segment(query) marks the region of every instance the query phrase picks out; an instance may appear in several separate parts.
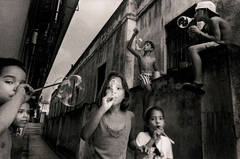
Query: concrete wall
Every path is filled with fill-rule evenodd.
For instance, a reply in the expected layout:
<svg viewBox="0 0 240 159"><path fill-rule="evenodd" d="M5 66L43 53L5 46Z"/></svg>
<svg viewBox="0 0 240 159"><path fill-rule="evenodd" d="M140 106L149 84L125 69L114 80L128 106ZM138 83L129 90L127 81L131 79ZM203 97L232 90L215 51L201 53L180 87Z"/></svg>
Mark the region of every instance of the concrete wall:
<svg viewBox="0 0 240 159"><path fill-rule="evenodd" d="M9 1L5 0L1 0L0 3L0 34L1 32L0 41L0 57L9 57L18 58L23 36L25 26L27 18L28 11L30 4L30 0L11 0Z"/></svg>

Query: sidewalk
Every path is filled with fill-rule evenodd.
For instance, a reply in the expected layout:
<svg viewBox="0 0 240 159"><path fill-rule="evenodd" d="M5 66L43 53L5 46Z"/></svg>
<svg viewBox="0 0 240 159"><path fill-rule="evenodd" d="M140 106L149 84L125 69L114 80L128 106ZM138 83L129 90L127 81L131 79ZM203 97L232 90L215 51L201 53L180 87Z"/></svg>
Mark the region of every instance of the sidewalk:
<svg viewBox="0 0 240 159"><path fill-rule="evenodd" d="M60 159L50 148L42 139L40 135L34 134L29 134L29 144L28 155L28 159Z"/></svg>
<svg viewBox="0 0 240 159"><path fill-rule="evenodd" d="M60 159L50 148L47 144L41 137L41 132L42 124L40 123L28 123L25 128L26 142L27 144L24 152L22 155L22 159Z"/></svg>

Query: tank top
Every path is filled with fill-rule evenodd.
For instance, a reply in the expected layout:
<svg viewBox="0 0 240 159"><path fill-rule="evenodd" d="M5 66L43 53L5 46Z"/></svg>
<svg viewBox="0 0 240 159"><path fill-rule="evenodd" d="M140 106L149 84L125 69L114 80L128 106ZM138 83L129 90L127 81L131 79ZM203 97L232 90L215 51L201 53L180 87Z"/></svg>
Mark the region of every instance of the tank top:
<svg viewBox="0 0 240 159"><path fill-rule="evenodd" d="M126 114L127 118L126 116L125 124L124 128L118 131L114 131L111 129L105 124L103 118L100 122L96 130L93 135L92 142L92 155L94 159L99 159L97 158L104 159L125 159L126 157L127 148L128 144L129 136L131 128L131 112L128 111Z"/></svg>

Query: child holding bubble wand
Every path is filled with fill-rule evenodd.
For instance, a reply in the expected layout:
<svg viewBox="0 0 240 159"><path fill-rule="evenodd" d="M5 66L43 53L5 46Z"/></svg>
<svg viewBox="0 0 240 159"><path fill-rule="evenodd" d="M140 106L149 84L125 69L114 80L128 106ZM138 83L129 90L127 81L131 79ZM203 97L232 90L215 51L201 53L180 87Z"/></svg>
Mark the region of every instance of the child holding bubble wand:
<svg viewBox="0 0 240 159"><path fill-rule="evenodd" d="M96 158L113 159L125 159L126 157L127 147L133 137L133 132L131 131L134 114L127 110L129 106L129 100L130 96L127 84L125 78L118 73L112 71L108 76L104 83L97 100L98 106L95 111L91 115L90 120L86 123L82 130L81 136L85 141L89 142L93 150L92 157L98 159Z"/></svg>
<svg viewBox="0 0 240 159"><path fill-rule="evenodd" d="M144 118L145 124L147 128L147 131L143 132L141 132L138 134L134 143L136 149L140 151L143 156L142 158L145 159L173 159L172 146L174 143L166 134L164 131L165 122L164 117L164 112L160 107L154 106L153 107L149 107L145 112L144 114Z"/></svg>

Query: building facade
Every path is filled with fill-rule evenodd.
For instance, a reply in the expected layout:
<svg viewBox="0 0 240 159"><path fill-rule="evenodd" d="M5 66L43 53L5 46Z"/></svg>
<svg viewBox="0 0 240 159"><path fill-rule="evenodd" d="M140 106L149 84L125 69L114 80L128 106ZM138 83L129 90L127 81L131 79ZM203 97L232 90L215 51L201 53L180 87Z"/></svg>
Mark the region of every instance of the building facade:
<svg viewBox="0 0 240 159"><path fill-rule="evenodd" d="M239 67L237 64L240 58L235 54L230 52L234 50L238 50L238 47L227 47L223 46L209 51L213 55L203 56L204 66L204 78L205 88L207 93L203 96L199 96L193 93L180 89L183 82L191 80L192 76L191 72L189 59L186 54L186 48L189 40L184 31L179 29L176 24L177 18L182 15L193 16L195 5L198 0L188 0L182 1L170 0L166 1L152 0L125 0L121 4L88 47L69 72L67 76L77 74L82 76L85 84L85 91L84 95L76 97L79 104L74 107L66 107L56 98L57 90L52 94L49 115L45 123L44 132L44 138L59 152L65 152L65 156L69 158L86 158L88 155L88 145L80 137L81 128L85 123L91 110L91 104L95 99L107 74L112 71L116 71L122 73L127 80L128 85L131 89L131 94L132 98L130 110L135 113L135 134L143 129L142 110L142 101L144 93L139 85L138 76L139 73L137 61L127 50L127 43L131 36L134 28L139 28L139 34L137 38L154 41L155 47L155 51L159 64L159 68L165 75L153 81L154 87L154 102L156 106L160 106L165 110L167 123L165 131L175 142L173 146L174 158L182 158L189 159L193 158L202 159L212 159L219 158L224 159L240 157L237 153L238 148L238 126L239 93L238 89L240 75L236 71ZM239 11L240 2L234 1L220 1L215 0L219 13L228 20L232 27L234 32L238 33L238 21L236 16ZM240 43L240 34L234 34L233 39L236 45ZM134 151L128 150L127 158L137 158ZM230 11L230 7L235 8ZM215 60L217 56L220 60Z"/></svg>

